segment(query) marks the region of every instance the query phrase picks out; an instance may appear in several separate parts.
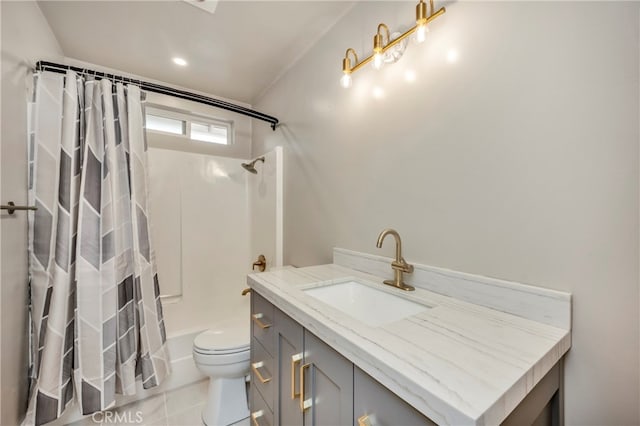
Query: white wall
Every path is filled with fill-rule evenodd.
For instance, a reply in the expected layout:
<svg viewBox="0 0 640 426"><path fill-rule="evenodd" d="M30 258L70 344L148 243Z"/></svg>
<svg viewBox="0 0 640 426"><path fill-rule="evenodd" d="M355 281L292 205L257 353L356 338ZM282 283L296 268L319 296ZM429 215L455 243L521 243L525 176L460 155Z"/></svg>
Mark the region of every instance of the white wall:
<svg viewBox="0 0 640 426"><path fill-rule="evenodd" d="M361 2L302 58L254 107L280 118L284 124L274 133L264 125L254 128L254 156L282 143L287 151L285 202L285 262L301 266L330 262L332 246L392 256L393 244L376 250L375 238L384 227L395 227L402 236L407 260L572 292L574 296L573 345L566 362L566 420L569 425L639 424L639 204L639 4L618 2L546 2L450 3L446 14L433 23L428 43L410 48L400 62L376 72L369 66L354 75L354 87L347 91L339 87L341 60L347 47L354 47L360 56L368 55L377 23L385 22L393 29L407 29L414 16L414 2ZM383 99L373 99L371 92L376 84L384 91ZM411 84L403 79L406 71L414 71L417 79Z"/></svg>
<svg viewBox="0 0 640 426"><path fill-rule="evenodd" d="M0 149L1 173L0 200L3 204L10 200L23 205L27 199L27 88L31 81L28 77L29 68L39 59L58 60L62 53L60 48L37 4L31 1L17 2L1 1L0 5L1 25L2 120ZM1 252L0 303L1 307L0 356L1 413L0 425L17 425L26 410L28 354L27 299L27 215L22 211L10 216L3 212L0 216L1 240Z"/></svg>

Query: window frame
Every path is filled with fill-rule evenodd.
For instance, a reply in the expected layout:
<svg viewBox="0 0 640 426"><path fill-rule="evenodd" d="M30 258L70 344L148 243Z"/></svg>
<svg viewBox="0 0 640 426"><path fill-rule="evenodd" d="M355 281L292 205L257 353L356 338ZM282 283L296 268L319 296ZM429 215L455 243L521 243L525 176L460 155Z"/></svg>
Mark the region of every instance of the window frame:
<svg viewBox="0 0 640 426"><path fill-rule="evenodd" d="M206 146L229 147L235 143L235 126L233 120L225 120L220 118L184 111L176 110L162 105L146 103L144 112L145 114L145 129L146 131L167 136L171 136L185 139L190 143L205 144ZM227 133L227 142L225 144L197 139L191 138L191 127L194 122L197 124L210 125L225 128ZM147 115L153 115L158 117L182 121L184 134L180 134L153 129L146 128Z"/></svg>

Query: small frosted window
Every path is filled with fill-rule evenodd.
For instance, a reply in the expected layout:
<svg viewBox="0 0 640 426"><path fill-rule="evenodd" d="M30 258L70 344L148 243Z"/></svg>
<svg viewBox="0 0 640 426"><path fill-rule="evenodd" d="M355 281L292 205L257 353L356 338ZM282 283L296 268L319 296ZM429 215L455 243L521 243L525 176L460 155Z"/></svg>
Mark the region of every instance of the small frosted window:
<svg viewBox="0 0 640 426"><path fill-rule="evenodd" d="M146 129L151 130L174 134L183 135L185 134L185 121L177 119L164 117L159 116L151 114L146 114Z"/></svg>
<svg viewBox="0 0 640 426"><path fill-rule="evenodd" d="M190 139L212 143L228 145L228 127L219 125L193 122L191 124L191 130Z"/></svg>

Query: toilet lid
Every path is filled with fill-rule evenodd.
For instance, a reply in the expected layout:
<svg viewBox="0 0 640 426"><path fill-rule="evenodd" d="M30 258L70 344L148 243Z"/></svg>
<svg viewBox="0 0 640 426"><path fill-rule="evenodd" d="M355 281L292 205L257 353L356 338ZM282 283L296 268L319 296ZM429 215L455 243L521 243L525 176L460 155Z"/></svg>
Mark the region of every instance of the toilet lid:
<svg viewBox="0 0 640 426"><path fill-rule="evenodd" d="M197 335L194 341L194 347L196 351L203 353L233 353L248 350L250 345L250 327L248 318L244 317L243 318L231 321L227 321L212 325L210 329Z"/></svg>

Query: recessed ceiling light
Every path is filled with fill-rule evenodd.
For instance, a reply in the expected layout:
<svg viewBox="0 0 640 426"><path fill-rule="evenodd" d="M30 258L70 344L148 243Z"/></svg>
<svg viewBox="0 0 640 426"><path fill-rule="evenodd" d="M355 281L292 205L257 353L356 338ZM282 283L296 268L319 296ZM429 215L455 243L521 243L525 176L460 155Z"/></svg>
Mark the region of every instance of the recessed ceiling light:
<svg viewBox="0 0 640 426"><path fill-rule="evenodd" d="M215 13L218 2L218 0L183 0L187 3L199 8L212 14L214 14Z"/></svg>
<svg viewBox="0 0 640 426"><path fill-rule="evenodd" d="M172 59L174 63L180 66L185 66L187 65L187 61L182 58L176 57L175 57Z"/></svg>

